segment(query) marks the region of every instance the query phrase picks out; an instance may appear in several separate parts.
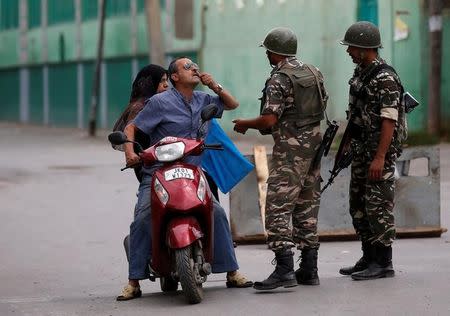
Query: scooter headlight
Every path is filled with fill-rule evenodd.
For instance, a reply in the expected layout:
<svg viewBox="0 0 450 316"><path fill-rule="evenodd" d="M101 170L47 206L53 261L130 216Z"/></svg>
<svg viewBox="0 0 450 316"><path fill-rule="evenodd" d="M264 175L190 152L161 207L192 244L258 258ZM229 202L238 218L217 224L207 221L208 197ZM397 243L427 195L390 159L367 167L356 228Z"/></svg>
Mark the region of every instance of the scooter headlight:
<svg viewBox="0 0 450 316"><path fill-rule="evenodd" d="M182 157L184 153L185 145L183 142L174 142L176 143L172 143L164 145L158 146L155 150L155 154L158 161L165 162L169 162L174 161Z"/></svg>
<svg viewBox="0 0 450 316"><path fill-rule="evenodd" d="M206 182L203 176L200 176L199 187L198 185L197 195L199 199L203 202L205 197L206 191Z"/></svg>
<svg viewBox="0 0 450 316"><path fill-rule="evenodd" d="M159 199L164 206L167 204L169 197L168 193L164 188L157 178L155 178L154 185L154 190Z"/></svg>

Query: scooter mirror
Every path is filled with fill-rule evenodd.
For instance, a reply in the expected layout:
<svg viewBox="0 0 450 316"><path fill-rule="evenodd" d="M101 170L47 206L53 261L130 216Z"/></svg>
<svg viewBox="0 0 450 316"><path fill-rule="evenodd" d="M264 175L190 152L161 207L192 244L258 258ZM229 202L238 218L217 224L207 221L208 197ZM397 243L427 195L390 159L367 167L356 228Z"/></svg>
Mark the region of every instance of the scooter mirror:
<svg viewBox="0 0 450 316"><path fill-rule="evenodd" d="M114 145L121 145L127 142L128 141L127 137L123 132L119 131L116 131L108 135L108 139L111 144Z"/></svg>
<svg viewBox="0 0 450 316"><path fill-rule="evenodd" d="M205 122L211 120L217 114L218 110L217 106L214 104L209 104L202 110L201 114L201 118L203 122Z"/></svg>

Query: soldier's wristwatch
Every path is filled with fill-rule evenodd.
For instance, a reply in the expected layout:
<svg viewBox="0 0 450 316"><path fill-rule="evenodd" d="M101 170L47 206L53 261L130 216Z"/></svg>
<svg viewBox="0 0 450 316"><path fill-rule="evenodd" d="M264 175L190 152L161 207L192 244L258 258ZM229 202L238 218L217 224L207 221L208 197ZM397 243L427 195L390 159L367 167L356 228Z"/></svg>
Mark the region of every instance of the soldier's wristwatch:
<svg viewBox="0 0 450 316"><path fill-rule="evenodd" d="M217 85L217 86L215 90L215 93L218 94L224 89L222 85L218 84Z"/></svg>

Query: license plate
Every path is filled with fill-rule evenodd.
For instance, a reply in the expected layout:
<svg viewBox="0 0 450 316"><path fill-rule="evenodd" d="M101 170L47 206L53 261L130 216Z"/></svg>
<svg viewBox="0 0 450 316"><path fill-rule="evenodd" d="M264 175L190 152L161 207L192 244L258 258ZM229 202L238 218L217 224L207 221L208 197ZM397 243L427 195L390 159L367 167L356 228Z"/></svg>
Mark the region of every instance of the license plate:
<svg viewBox="0 0 450 316"><path fill-rule="evenodd" d="M192 169L186 168L175 168L173 169L172 169L165 171L164 176L166 181L169 181L182 178L191 179L193 180L194 178L194 174Z"/></svg>

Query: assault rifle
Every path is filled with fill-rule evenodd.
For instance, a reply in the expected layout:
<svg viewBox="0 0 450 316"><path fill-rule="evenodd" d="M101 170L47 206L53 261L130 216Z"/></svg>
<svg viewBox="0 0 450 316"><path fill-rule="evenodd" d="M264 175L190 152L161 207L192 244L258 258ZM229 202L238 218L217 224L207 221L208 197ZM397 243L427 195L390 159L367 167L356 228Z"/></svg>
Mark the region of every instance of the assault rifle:
<svg viewBox="0 0 450 316"><path fill-rule="evenodd" d="M336 154L335 162L332 170L330 170L331 175L328 181L325 186L321 189L321 193L334 182L334 180L339 173L344 169L348 167L351 163L353 158L353 154L350 147L350 134L356 135L360 134L357 127L353 124L349 121L347 126L342 139L337 153ZM408 92L403 93L403 101L405 108L405 112L409 113L415 109L420 103Z"/></svg>
<svg viewBox="0 0 450 316"><path fill-rule="evenodd" d="M323 156L327 156L330 149L331 145L338 130L339 126L339 125L335 120L331 121L330 122L327 118L327 124L328 126L325 132L321 143L314 160L314 164L320 164L321 159Z"/></svg>
<svg viewBox="0 0 450 316"><path fill-rule="evenodd" d="M355 127L349 122L347 126L339 146L338 151L337 151L333 168L330 172L331 174L329 179L325 185L321 190L321 193L334 182L335 177L344 169L348 167L351 163L353 158L353 154L350 147L350 136L352 132L351 129Z"/></svg>
<svg viewBox="0 0 450 316"><path fill-rule="evenodd" d="M341 159L337 160L332 170L330 170L331 175L328 181L325 186L321 189L321 193L334 182L335 177L344 169L348 167L351 163L353 158L353 155L351 150L344 152Z"/></svg>
<svg viewBox="0 0 450 316"><path fill-rule="evenodd" d="M356 125L352 124L349 117L349 122L347 126L340 144L338 151L336 155L335 162L332 170L330 170L331 175L326 185L322 188L321 193L328 187L332 184L337 175L344 169L348 167L351 163L353 158L353 154L350 147L350 134L359 135L361 134ZM405 111L405 115L413 111L419 104L419 103L409 92L405 92L403 86L401 86L401 90L403 93L401 102L404 106ZM374 68L371 72L364 80L365 85L382 70L385 69L391 70L392 72L396 73L394 69L390 66L386 64L380 64Z"/></svg>

